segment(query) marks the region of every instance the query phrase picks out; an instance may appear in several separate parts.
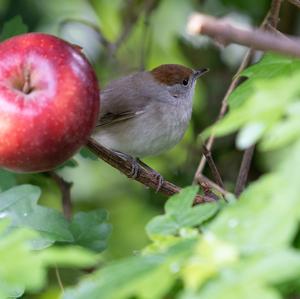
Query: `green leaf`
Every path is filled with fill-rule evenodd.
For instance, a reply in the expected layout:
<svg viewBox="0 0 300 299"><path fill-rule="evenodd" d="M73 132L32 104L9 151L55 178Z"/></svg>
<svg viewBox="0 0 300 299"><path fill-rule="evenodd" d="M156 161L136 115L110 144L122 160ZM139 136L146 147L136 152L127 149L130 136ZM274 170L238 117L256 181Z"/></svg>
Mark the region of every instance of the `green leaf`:
<svg viewBox="0 0 300 299"><path fill-rule="evenodd" d="M37 233L28 229L16 229L12 231L5 229L7 225L4 220L0 220L0 227L0 297L3 293L4 298L11 296L21 296L24 290L29 291L36 291L40 289L45 285L47 276L47 267L52 266L66 266L89 267L95 264L97 260L95 255L85 250L71 247L66 248L56 248L54 247L40 251L33 250L31 245L33 240L37 239Z"/></svg>
<svg viewBox="0 0 300 299"><path fill-rule="evenodd" d="M42 259L44 264L48 266L57 265L64 267L77 267L81 268L94 266L99 260L99 257L92 252L85 249L81 247L75 246L68 246L62 247L52 246L38 253Z"/></svg>
<svg viewBox="0 0 300 299"><path fill-rule="evenodd" d="M37 246L43 244L43 246L50 244L56 241L71 242L73 241L73 237L69 229L69 223L61 213L55 210L37 205L37 202L40 196L41 192L38 187L30 185L22 185L10 189L0 194L0 212L4 216L9 217L12 221L12 226L17 227L27 227L35 230L40 233L45 242L36 242Z"/></svg>
<svg viewBox="0 0 300 299"><path fill-rule="evenodd" d="M98 160L98 157L91 151L86 147L83 147L80 151L80 155L85 158L88 158L92 160Z"/></svg>
<svg viewBox="0 0 300 299"><path fill-rule="evenodd" d="M241 196L238 202L230 204L227 209L222 210L216 219L209 226L209 230L218 237L227 242L235 245L244 254L253 254L257 252L268 252L288 245L294 237L297 227L298 209L297 211L298 194L297 190L282 188L282 182L287 179L277 174L263 176L258 182L251 184Z"/></svg>
<svg viewBox="0 0 300 299"><path fill-rule="evenodd" d="M108 219L108 215L105 210L99 209L101 210L97 210L89 212L80 212L75 215L72 220L70 226L70 230L72 233L74 239L74 243L79 245L90 249L96 251L103 251L107 246L107 239L111 232L111 225L106 222Z"/></svg>
<svg viewBox="0 0 300 299"><path fill-rule="evenodd" d="M245 82L236 88L234 92L230 96L228 100L231 109L234 109L238 107L246 100L250 97L253 92L255 82L262 79L272 79L282 77L288 78L290 76L295 72L300 70L300 60L298 59L271 53L266 53L263 57L258 63L248 68L241 73L242 78L244 76L249 78Z"/></svg>
<svg viewBox="0 0 300 299"><path fill-rule="evenodd" d="M234 298L253 299L251 298L260 299L280 299L281 297L277 292L269 287L263 286L258 282L248 281L244 281L240 282L234 279L239 277L232 277L232 280L228 279L225 281L221 280L214 281L206 286L196 293L191 292L187 291L182 294L183 295L178 298L183 299L229 299Z"/></svg>
<svg viewBox="0 0 300 299"><path fill-rule="evenodd" d="M198 226L199 225L211 217L216 213L218 209L218 205L215 203L209 203L200 205L193 207L193 202L198 190L198 188L194 186L183 189L180 193L172 196L165 205L166 215L158 216L151 220L148 224L146 228L147 232L150 237L153 237L157 235L164 235L177 234L181 228L188 227Z"/></svg>
<svg viewBox="0 0 300 299"><path fill-rule="evenodd" d="M253 86L253 89L250 97L246 99L238 108L232 110L221 120L211 127L205 130L201 136L202 139L206 139L212 133L217 136L222 136L233 132L243 127L247 127L254 123L259 123L263 127L270 129L273 125L284 117L287 112L287 106L295 101L300 91L300 88L298 83L300 79L300 72L297 72L287 78L278 78L266 80L257 80ZM251 143L259 137L263 137L268 134L268 130L264 130L263 132L256 132L256 136L252 137Z"/></svg>
<svg viewBox="0 0 300 299"><path fill-rule="evenodd" d="M281 76L290 75L294 72L300 70L300 61L299 59L272 53L266 53L263 57L259 62L251 66L243 71L241 75L251 78L255 76L261 78L273 78Z"/></svg>
<svg viewBox="0 0 300 299"><path fill-rule="evenodd" d="M95 272L88 278L80 283L77 287L67 290L64 295L63 299L81 299L85 298L94 299L118 299L135 297L144 299L163 298L166 293L170 288L177 278L179 273L180 267L185 258L191 253L196 240L185 240L170 248L163 254L147 256L136 256L115 262L108 266Z"/></svg>
<svg viewBox="0 0 300 299"><path fill-rule="evenodd" d="M0 37L1 42L2 41L6 39L20 34L26 33L28 32L28 28L27 25L24 24L22 19L21 16L17 16L4 23Z"/></svg>
<svg viewBox="0 0 300 299"><path fill-rule="evenodd" d="M299 116L295 116L290 118L284 119L273 126L264 137L264 138L258 147L262 150L274 150L288 145L295 140L299 139L300 135L300 120Z"/></svg>
<svg viewBox="0 0 300 299"><path fill-rule="evenodd" d="M263 134L265 130L265 128L264 124L260 123L249 123L240 130L238 134L236 142L237 146L239 149L244 150L256 143L258 140Z"/></svg>
<svg viewBox="0 0 300 299"><path fill-rule="evenodd" d="M78 162L73 158L70 159L66 161L62 164L56 167L55 170L60 170L65 167L69 167L73 168L78 166Z"/></svg>
<svg viewBox="0 0 300 299"><path fill-rule="evenodd" d="M4 192L0 193L0 212L3 212L12 207L20 202L22 203L22 202L27 200L31 203L36 204L41 194L40 188L32 185L22 185L10 189Z"/></svg>
<svg viewBox="0 0 300 299"><path fill-rule="evenodd" d="M249 280L255 277L258 281L262 281L266 284L275 284L280 283L284 281L288 281L300 275L300 256L299 252L293 249L281 249L283 250L273 251L266 255L260 256L256 256L249 258L245 265L241 265L244 269L240 273L240 277L245 280ZM280 271L277 270L280 269Z"/></svg>
<svg viewBox="0 0 300 299"><path fill-rule="evenodd" d="M15 174L6 170L2 169L0 169L0 191L4 191L16 185L16 179Z"/></svg>

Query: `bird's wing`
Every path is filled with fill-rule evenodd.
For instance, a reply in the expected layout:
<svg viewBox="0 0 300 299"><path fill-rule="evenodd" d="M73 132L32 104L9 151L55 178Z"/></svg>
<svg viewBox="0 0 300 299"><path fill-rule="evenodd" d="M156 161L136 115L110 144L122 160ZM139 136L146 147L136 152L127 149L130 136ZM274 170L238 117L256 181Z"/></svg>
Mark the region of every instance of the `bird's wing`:
<svg viewBox="0 0 300 299"><path fill-rule="evenodd" d="M111 113L109 112L100 117L100 118L97 123L96 127L100 127L107 126L133 118L139 115L144 113L144 111L142 110L134 112L130 111L129 111L117 114Z"/></svg>
<svg viewBox="0 0 300 299"><path fill-rule="evenodd" d="M132 75L113 81L105 88L101 94L100 116L96 126L99 127L105 126L109 126L118 122L122 122L138 116L145 112L145 108L149 102L149 97L143 90L144 79L145 73L137 73Z"/></svg>

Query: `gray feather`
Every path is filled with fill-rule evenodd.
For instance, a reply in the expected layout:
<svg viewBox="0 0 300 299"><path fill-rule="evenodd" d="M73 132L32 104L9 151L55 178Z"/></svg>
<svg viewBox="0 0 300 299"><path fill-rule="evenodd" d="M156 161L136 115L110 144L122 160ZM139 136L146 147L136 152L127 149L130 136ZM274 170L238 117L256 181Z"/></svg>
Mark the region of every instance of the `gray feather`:
<svg viewBox="0 0 300 299"><path fill-rule="evenodd" d="M142 73L136 73L110 82L108 86L101 93L101 97L100 116L96 127L108 126L116 123L125 121L136 117L144 113L146 107L149 103L149 99L151 96L144 86L145 86L145 78L150 75L146 72ZM136 94L138 90L139 94ZM139 96L142 94L144 96Z"/></svg>

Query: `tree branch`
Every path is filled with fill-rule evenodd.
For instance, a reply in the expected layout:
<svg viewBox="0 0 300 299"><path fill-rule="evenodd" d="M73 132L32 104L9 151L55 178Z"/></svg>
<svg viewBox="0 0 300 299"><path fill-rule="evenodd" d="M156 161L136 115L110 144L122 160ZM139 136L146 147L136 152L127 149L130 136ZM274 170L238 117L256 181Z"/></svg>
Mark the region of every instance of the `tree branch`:
<svg viewBox="0 0 300 299"><path fill-rule="evenodd" d="M300 8L300 0L288 0L288 2L289 2L299 8Z"/></svg>
<svg viewBox="0 0 300 299"><path fill-rule="evenodd" d="M252 146L246 149L243 155L242 161L239 172L236 184L235 191L235 195L238 197L244 189L246 185L251 164L254 151L255 147L255 145L252 145Z"/></svg>
<svg viewBox="0 0 300 299"><path fill-rule="evenodd" d="M218 116L217 121L223 118L227 110L228 106L228 99L231 94L233 91L239 84L241 80L240 75L243 70L248 67L251 62L253 54L253 49L249 49L246 53L236 73L233 77L233 79L222 101L221 108ZM194 176L193 184L199 181L199 179L202 175L203 170L206 164L206 159L204 155L202 155L202 156ZM210 152L212 149L215 138L214 134L212 133L206 143L206 147ZM264 19L260 27L261 28L263 28L267 22L269 16L269 12ZM286 36L283 37L287 38Z"/></svg>
<svg viewBox="0 0 300 299"><path fill-rule="evenodd" d="M212 175L214 179L217 184L218 185L223 189L224 189L224 185L220 174L216 166L212 157L211 151L207 149L207 148L204 143L202 147L202 149L203 153L212 173Z"/></svg>
<svg viewBox="0 0 300 299"><path fill-rule="evenodd" d="M87 143L87 147L93 152L101 159L113 167L117 169L128 177L130 177L130 175L132 168L130 161L124 160L118 155L96 142L94 139L90 138ZM157 174L155 174L149 170L141 167L135 179L134 179L142 184L155 190L157 189ZM159 191L160 192L168 196L172 195L179 192L181 188L170 182L164 180L164 181ZM201 203L214 201L214 199L206 196L198 195L195 199L195 203Z"/></svg>
<svg viewBox="0 0 300 299"><path fill-rule="evenodd" d="M229 192L212 181L205 176L201 174L198 178L198 183L201 187L204 184L210 188L210 189L214 189L218 192L225 196L230 194L230 192Z"/></svg>
<svg viewBox="0 0 300 299"><path fill-rule="evenodd" d="M282 0L273 0L271 3L271 4L269 15L268 22L272 28L277 28L277 26L279 21L280 7L281 9Z"/></svg>
<svg viewBox="0 0 300 299"><path fill-rule="evenodd" d="M59 24L59 30L61 31L64 26L70 23L76 23L81 24L88 27L94 31L97 35L99 39L100 44L110 51L113 47L113 45L104 35L100 29L98 25L94 24L94 23L83 19L69 18L64 18Z"/></svg>
<svg viewBox="0 0 300 299"><path fill-rule="evenodd" d="M190 34L203 34L211 37L221 44L226 46L232 43L243 45L256 50L267 51L271 51L292 56L300 57L300 42L298 38L290 37L287 39L271 33L265 32L261 29L249 30L242 29L235 26L226 21L217 19L206 15L197 13L190 18L187 29Z"/></svg>
<svg viewBox="0 0 300 299"><path fill-rule="evenodd" d="M234 76L232 81L222 101L221 108L218 117L217 121L218 120L222 119L225 114L227 110L228 104L228 99L233 90L237 87L240 81L240 77L239 76L242 71L248 66L252 56L252 50L248 50L237 72ZM192 182L196 183L201 176L206 163L206 159L204 155L202 155L202 156L197 169L194 176L194 181ZM209 138L205 145L208 151L211 151L214 141L215 137L213 133Z"/></svg>

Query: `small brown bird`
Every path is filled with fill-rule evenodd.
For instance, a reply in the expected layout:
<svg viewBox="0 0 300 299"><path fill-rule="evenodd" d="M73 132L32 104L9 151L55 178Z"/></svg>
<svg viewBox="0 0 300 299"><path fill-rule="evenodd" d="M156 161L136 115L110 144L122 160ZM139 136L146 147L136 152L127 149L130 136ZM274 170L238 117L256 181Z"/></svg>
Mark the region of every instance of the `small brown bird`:
<svg viewBox="0 0 300 299"><path fill-rule="evenodd" d="M198 70L194 70L181 65L171 64L165 64L157 67L150 71L137 72L132 74L110 82L101 94L101 104L99 121L92 137L98 142L104 146L114 151L118 152L124 157L129 158L130 155L133 158L157 155L171 148L181 140L186 130L191 117L192 109L192 100L197 79L208 71L207 67ZM133 176L136 175L136 167L133 167Z"/></svg>

